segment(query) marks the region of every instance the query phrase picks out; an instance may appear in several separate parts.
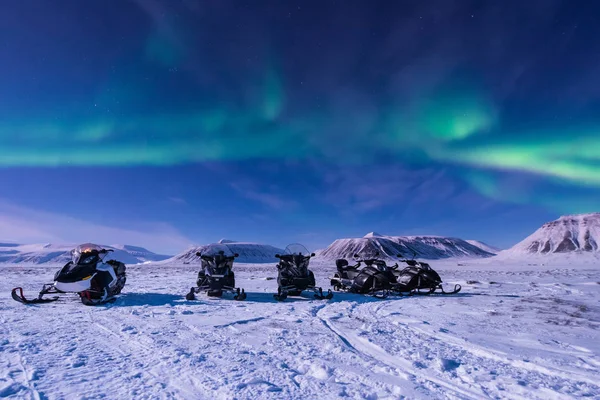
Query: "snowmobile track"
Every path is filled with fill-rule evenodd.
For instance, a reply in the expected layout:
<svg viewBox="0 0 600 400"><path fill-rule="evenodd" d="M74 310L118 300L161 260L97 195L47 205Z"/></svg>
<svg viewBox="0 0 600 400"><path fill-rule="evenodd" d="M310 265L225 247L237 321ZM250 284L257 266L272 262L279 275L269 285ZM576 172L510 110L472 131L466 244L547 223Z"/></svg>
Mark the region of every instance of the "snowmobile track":
<svg viewBox="0 0 600 400"><path fill-rule="evenodd" d="M136 363L145 366L140 373L150 375L150 379L158 383L164 380L164 376L169 376L168 383L159 385L163 386L175 387L180 391L191 397L198 396L198 391L203 394L206 398L210 398L213 393L209 388L205 388L192 374L186 373L179 373L174 376L168 373L176 369L171 360L176 360L180 357L176 354L173 354L171 348L161 356L160 361L151 366L147 365L147 361L155 358L154 353L159 346L152 346L156 342L147 336L141 336L142 340L137 338L139 333L134 334L120 333L108 328L110 321L105 319L101 321L106 324L101 324L97 318L92 322L95 326L120 340L117 343L117 351L124 357L128 359L134 359ZM166 392L167 398L178 398L177 392L172 393ZM190 382L192 385L197 390L190 390ZM143 340L148 341L147 345ZM130 329L125 329L126 333Z"/></svg>
<svg viewBox="0 0 600 400"><path fill-rule="evenodd" d="M320 319L328 329L329 329L347 346L352 350L364 355L378 362L383 363L397 370L400 377L406 380L413 380L416 378L423 381L428 381L457 395L464 396L461 398L474 399L480 399L483 393L477 393L465 390L451 383L420 373L407 362L401 359L390 355L380 347L366 339L360 337L350 330L345 331L335 325L332 321L332 319L318 315Z"/></svg>

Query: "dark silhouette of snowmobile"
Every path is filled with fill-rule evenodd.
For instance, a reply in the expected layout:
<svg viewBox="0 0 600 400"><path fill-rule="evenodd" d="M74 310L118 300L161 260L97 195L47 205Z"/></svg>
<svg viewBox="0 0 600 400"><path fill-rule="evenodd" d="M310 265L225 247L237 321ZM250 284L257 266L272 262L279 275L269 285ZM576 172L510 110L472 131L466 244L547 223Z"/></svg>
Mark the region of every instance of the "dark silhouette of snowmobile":
<svg viewBox="0 0 600 400"><path fill-rule="evenodd" d="M88 305L97 305L114 301L125 285L126 279L126 265L116 260L103 261L107 254L113 251L91 243L87 243L79 246L71 251L72 260L67 263L64 267L55 274L53 284L44 284L36 299L26 299L21 287L13 288L11 294L13 299L24 304L36 304L52 302L58 300L63 294L74 293L78 294L83 304ZM45 295L56 295L49 298Z"/></svg>
<svg viewBox="0 0 600 400"><path fill-rule="evenodd" d="M379 251L373 255L361 259L358 254L353 255L357 263L351 266L346 259L337 259L336 262L337 271L331 279L331 284L334 290L360 294L370 295L381 298L387 297L393 289L393 287L396 283L396 278L393 272L394 269L398 268L398 263L393 266L388 266L385 261L379 258Z"/></svg>
<svg viewBox="0 0 600 400"><path fill-rule="evenodd" d="M310 258L316 255L313 253L309 253L307 249L302 245L298 244L291 244L287 246L283 255L276 254L275 257L279 259L279 263L277 264L278 274L277 280L278 284L278 292L273 297L278 301L283 301L289 296L298 296L304 291L310 291L314 293L314 298L321 300L333 298L333 294L330 289L325 296L321 287L316 287L315 277L313 272L308 269Z"/></svg>
<svg viewBox="0 0 600 400"><path fill-rule="evenodd" d="M210 297L220 297L225 293L232 293L234 300L246 300L246 294L244 289L236 288L233 267L234 259L239 255L233 253L226 245L220 244L211 244L201 251L196 253L196 256L200 257L202 268L198 274L197 283L197 287L192 287L186 297L187 300L195 300L195 293L205 292Z"/></svg>
<svg viewBox="0 0 600 400"><path fill-rule="evenodd" d="M396 294L405 295L411 295L416 294L420 295L439 294L447 295L459 293L462 285L456 284L453 290L448 292L443 289L442 280L438 273L427 263L415 260L416 252L413 251L413 259L402 258L401 254L397 255L402 259L400 261L406 263L408 266L402 270L394 269L393 272L396 282L392 289Z"/></svg>
<svg viewBox="0 0 600 400"><path fill-rule="evenodd" d="M399 253L400 261L409 265L400 271L398 263L388 266L385 261L380 259L378 251L373 257L359 260L356 265L350 266L345 258L336 260L337 271L331 281L331 285L337 290L353 293L371 295L381 298L387 297L391 294L396 295L456 294L461 291L461 286L457 284L452 291L446 292L442 286L442 281L438 273L432 269L428 263L418 261L404 258ZM359 254L355 254L354 258L359 258Z"/></svg>

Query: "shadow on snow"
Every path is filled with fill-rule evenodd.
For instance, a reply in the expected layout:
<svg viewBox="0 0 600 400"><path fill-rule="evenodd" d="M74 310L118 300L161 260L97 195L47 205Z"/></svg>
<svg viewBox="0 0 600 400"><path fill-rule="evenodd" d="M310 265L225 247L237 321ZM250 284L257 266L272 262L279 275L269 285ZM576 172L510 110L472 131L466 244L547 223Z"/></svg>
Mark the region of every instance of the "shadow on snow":
<svg viewBox="0 0 600 400"><path fill-rule="evenodd" d="M221 297L209 297L205 294L198 294L196 300L189 301L185 299L185 295L158 293L132 293L130 292L121 294L113 305L123 307L131 306L200 305L204 305L213 303L222 305L223 302L228 302L240 304L253 303L289 303L303 303L310 302L335 303L347 301L348 302L363 303L387 301L396 301L410 298L433 297L441 297L443 296L434 294L419 296L415 295L411 296L400 296L392 295L384 299L376 298L372 296L341 292L334 292L334 297L329 300L323 300L315 299L310 292L303 293L299 296L291 296L280 302L274 299L274 293L268 292L246 292L247 296L246 300L237 302L233 299L233 295L225 294ZM470 297L485 294L473 293L459 293L454 295L444 296L449 299ZM517 296L505 295L508 297L519 297Z"/></svg>

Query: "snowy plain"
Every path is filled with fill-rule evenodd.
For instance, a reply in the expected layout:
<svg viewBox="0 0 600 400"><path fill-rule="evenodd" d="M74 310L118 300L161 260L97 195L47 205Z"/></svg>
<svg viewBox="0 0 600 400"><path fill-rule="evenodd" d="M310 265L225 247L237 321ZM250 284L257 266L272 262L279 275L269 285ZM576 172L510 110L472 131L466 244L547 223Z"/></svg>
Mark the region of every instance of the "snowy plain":
<svg viewBox="0 0 600 400"><path fill-rule="evenodd" d="M20 285L33 298L43 283L49 282L60 265L0 264L0 398L31 399L317 399L433 399L532 398L537 399L600 398L600 272L599 263L552 265L501 262L490 259L474 262L440 261L431 263L448 286L459 282L464 290L455 296L421 296L379 299L337 292L331 301L312 300L308 295L276 303L271 296L276 289L276 264L235 264L236 282L249 293L246 302L202 297L195 301L185 301L184 295L194 283L198 265L155 263L128 267L128 280L121 297L114 304L86 308L76 299L41 305L24 306L10 299L10 288ZM329 278L334 271L333 262L311 262L318 284L329 289Z"/></svg>

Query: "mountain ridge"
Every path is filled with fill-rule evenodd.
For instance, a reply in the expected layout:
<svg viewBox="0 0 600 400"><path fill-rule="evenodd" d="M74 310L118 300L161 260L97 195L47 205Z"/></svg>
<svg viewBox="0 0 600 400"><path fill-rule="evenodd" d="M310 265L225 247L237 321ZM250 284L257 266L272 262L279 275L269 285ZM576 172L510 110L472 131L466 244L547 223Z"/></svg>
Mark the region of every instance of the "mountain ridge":
<svg viewBox="0 0 600 400"><path fill-rule="evenodd" d="M480 257L490 257L494 255L459 238L428 235L412 236L390 236L380 235L372 232L361 238L345 238L336 240L326 248L319 252L319 257L326 259L351 258L356 254L363 255L369 257L377 255L382 258L391 259L397 259L398 253L406 257L414 257L425 259L432 259Z"/></svg>
<svg viewBox="0 0 600 400"><path fill-rule="evenodd" d="M76 244L61 244L51 243L29 244L7 243L0 243L0 263L30 263L35 264L58 263L67 263L71 258L70 251L78 245ZM114 259L118 260L127 264L137 264L156 261L161 261L169 258L172 256L154 253L140 246L124 245L101 245L102 247L114 250L105 257L105 260Z"/></svg>
<svg viewBox="0 0 600 400"><path fill-rule="evenodd" d="M509 249L501 252L498 256L505 257L531 255L574 254L584 253L593 254L600 253L600 213L588 213L580 214L564 215L553 221L546 222L539 228L530 235Z"/></svg>
<svg viewBox="0 0 600 400"><path fill-rule="evenodd" d="M241 242L225 239L221 239L217 244L225 245L234 253L240 254L238 258L236 258L236 262L243 263L261 263L276 262L275 254L281 254L285 251L272 245L249 242ZM196 252L200 252L211 244L194 246L183 252L165 261L166 262L200 263L200 259L196 256Z"/></svg>

